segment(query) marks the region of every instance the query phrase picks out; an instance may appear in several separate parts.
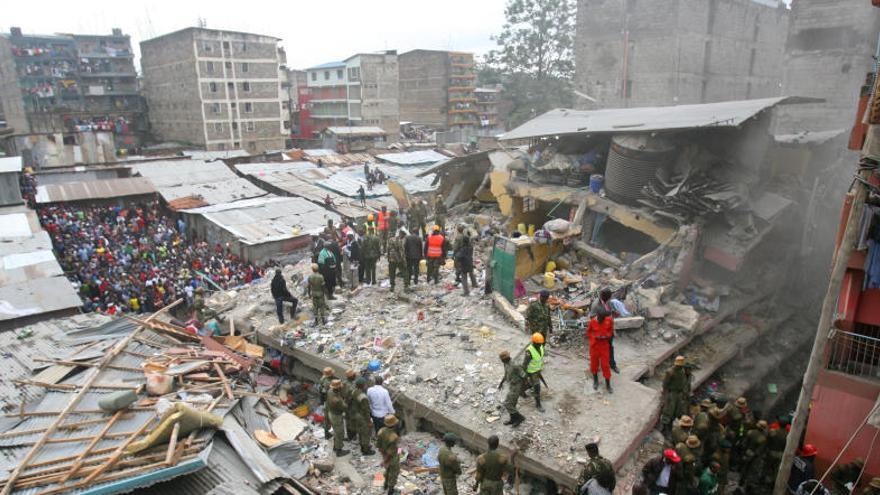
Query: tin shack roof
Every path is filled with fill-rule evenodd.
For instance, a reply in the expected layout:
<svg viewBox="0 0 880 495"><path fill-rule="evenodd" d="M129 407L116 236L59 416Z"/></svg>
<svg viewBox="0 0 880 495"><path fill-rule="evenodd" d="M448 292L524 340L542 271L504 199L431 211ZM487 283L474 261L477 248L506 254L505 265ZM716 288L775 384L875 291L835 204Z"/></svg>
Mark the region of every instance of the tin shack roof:
<svg viewBox="0 0 880 495"><path fill-rule="evenodd" d="M266 195L267 193L245 179L239 177L221 161L207 162L199 160L181 160L169 161L165 160L133 164L132 168L140 175L149 179L156 187L159 193L167 203L180 198L191 197L200 199L209 204L219 204Z"/></svg>
<svg viewBox="0 0 880 495"><path fill-rule="evenodd" d="M12 156L10 157L0 157L0 173L6 173L21 172L22 168L22 156Z"/></svg>
<svg viewBox="0 0 880 495"><path fill-rule="evenodd" d="M386 132L382 128L371 126L354 126L350 127L338 126L334 126L325 128L325 132L338 136L347 137L372 137L385 136Z"/></svg>
<svg viewBox="0 0 880 495"><path fill-rule="evenodd" d="M148 178L140 177L132 177L130 178L104 179L100 180L42 185L38 185L35 199L37 203L50 203L68 201L91 200L140 195L156 193L156 189Z"/></svg>
<svg viewBox="0 0 880 495"><path fill-rule="evenodd" d="M818 99L794 97L775 97L769 98L659 107L618 108L585 111L566 109L555 109L547 112L502 135L500 139L505 140L579 134L604 133L629 133L655 131L667 131L703 128L737 127L762 111L780 104L804 103L822 101Z"/></svg>
<svg viewBox="0 0 880 495"><path fill-rule="evenodd" d="M421 150L417 151L382 154L376 155L376 158L385 162L397 165L428 165L437 163L448 159L451 157L433 150Z"/></svg>

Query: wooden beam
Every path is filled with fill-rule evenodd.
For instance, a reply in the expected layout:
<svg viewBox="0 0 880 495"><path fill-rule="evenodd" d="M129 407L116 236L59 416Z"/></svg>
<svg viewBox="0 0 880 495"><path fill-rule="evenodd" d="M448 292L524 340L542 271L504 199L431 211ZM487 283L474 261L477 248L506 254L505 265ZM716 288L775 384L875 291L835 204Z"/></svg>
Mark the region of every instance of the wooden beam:
<svg viewBox="0 0 880 495"><path fill-rule="evenodd" d="M169 441L165 459L165 463L170 466L174 464L171 463L175 456L175 451L177 446L177 442L180 428L180 422L175 422Z"/></svg>
<svg viewBox="0 0 880 495"><path fill-rule="evenodd" d="M52 390L64 390L73 391L79 389L80 385L68 384L54 384L34 381L32 380L13 380L14 383L39 387L41 387ZM138 386L134 386L118 384L90 384L88 388L93 389L120 390L137 390Z"/></svg>
<svg viewBox="0 0 880 495"><path fill-rule="evenodd" d="M95 362L75 361L69 361L53 359L36 358L32 359L36 362L57 364L60 365L82 367L96 367L100 364ZM144 371L140 368L115 365L106 365L104 369L112 369L124 371L139 372Z"/></svg>
<svg viewBox="0 0 880 495"><path fill-rule="evenodd" d="M220 364L215 362L213 365L221 380L225 391L227 396L230 400L234 400L234 396L230 385L228 380L225 375Z"/></svg>
<svg viewBox="0 0 880 495"><path fill-rule="evenodd" d="M106 470L114 466L125 453L125 449L149 427L153 423L157 416L153 416L147 421L136 431L129 436L117 449L106 462L89 475L82 483L83 485L87 485L91 483Z"/></svg>
<svg viewBox="0 0 880 495"><path fill-rule="evenodd" d="M83 459L89 455L89 453L106 434L109 430L116 422L122 416L123 410L118 410L81 453L76 457L70 470L64 475L60 481L60 483L64 483L73 476L75 475L82 465Z"/></svg>

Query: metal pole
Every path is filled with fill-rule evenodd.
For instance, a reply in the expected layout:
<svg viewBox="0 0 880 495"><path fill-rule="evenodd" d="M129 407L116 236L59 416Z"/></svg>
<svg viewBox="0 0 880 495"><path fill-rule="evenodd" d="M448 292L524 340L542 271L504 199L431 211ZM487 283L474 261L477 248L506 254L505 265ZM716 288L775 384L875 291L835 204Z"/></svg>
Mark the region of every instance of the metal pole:
<svg viewBox="0 0 880 495"><path fill-rule="evenodd" d="M790 474L792 461L805 427L810 403L819 372L822 367L826 349L832 329L832 320L835 313L839 293L846 267L854 247L859 230L859 223L864 209L867 192L865 185L856 179L854 186L853 202L846 220L844 234L839 246L835 250L832 272L822 307L819 323L811 354L805 374L791 430L788 435L786 444L774 487L773 495L783 495L787 493L787 484ZM869 178L870 171L862 170L859 175L864 179Z"/></svg>

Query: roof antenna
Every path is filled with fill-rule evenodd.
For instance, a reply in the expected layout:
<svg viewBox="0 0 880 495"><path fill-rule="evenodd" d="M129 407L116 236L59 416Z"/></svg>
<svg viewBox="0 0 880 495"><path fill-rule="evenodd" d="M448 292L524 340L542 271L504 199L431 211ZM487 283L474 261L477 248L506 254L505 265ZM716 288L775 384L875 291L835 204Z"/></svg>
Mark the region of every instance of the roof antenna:
<svg viewBox="0 0 880 495"><path fill-rule="evenodd" d="M197 20L198 27L201 28L206 28L206 19L202 17L199 17Z"/></svg>

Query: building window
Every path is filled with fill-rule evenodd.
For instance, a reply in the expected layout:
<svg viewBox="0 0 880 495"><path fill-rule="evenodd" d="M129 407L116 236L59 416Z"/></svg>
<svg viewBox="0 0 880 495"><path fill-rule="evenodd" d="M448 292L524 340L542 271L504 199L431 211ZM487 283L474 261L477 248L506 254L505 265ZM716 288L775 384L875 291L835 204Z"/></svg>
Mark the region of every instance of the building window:
<svg viewBox="0 0 880 495"><path fill-rule="evenodd" d="M214 71L214 66L213 62L209 61L207 62L206 63L206 71L209 73L213 73Z"/></svg>
<svg viewBox="0 0 880 495"><path fill-rule="evenodd" d="M246 81L242 83L242 90L245 92L250 92L251 90L251 86L249 82Z"/></svg>
<svg viewBox="0 0 880 495"><path fill-rule="evenodd" d="M342 69L338 69L337 72L337 79L343 79L343 71Z"/></svg>
<svg viewBox="0 0 880 495"><path fill-rule="evenodd" d="M205 42L203 44L203 49L204 51L209 53L213 52L213 47L211 43Z"/></svg>
<svg viewBox="0 0 880 495"><path fill-rule="evenodd" d="M247 50L247 45L244 41L241 46L241 50L242 52L246 52Z"/></svg>
<svg viewBox="0 0 880 495"><path fill-rule="evenodd" d="M212 106L212 112L216 114L222 113L221 112L221 108L220 103L214 103Z"/></svg>
<svg viewBox="0 0 880 495"><path fill-rule="evenodd" d="M360 68L358 67L347 68L349 82L350 81L359 81L360 77Z"/></svg>
<svg viewBox="0 0 880 495"><path fill-rule="evenodd" d="M245 113L253 113L253 104L250 102L245 102L244 105L244 109Z"/></svg>
<svg viewBox="0 0 880 495"><path fill-rule="evenodd" d="M251 133L255 132L255 123L251 121L247 121L249 122L245 122L245 132L249 132Z"/></svg>
<svg viewBox="0 0 880 495"><path fill-rule="evenodd" d="M238 123L234 121L233 121L231 125L233 130L237 130L238 128Z"/></svg>
<svg viewBox="0 0 880 495"><path fill-rule="evenodd" d="M289 120L285 120L284 122L283 120L283 127L286 129L290 129L291 125Z"/></svg>
<svg viewBox="0 0 880 495"><path fill-rule="evenodd" d="M223 123L217 122L215 123L214 124L214 131L218 133L224 132L223 131Z"/></svg>
<svg viewBox="0 0 880 495"><path fill-rule="evenodd" d="M316 81L317 79L317 72L312 72L311 75L311 79L312 81Z"/></svg>
<svg viewBox="0 0 880 495"><path fill-rule="evenodd" d="M225 50L229 50L230 46L229 42L227 41L225 41L222 43L224 51Z"/></svg>
<svg viewBox="0 0 880 495"><path fill-rule="evenodd" d="M226 144L224 143L218 143L218 149L221 151L225 151L226 149Z"/></svg>
<svg viewBox="0 0 880 495"><path fill-rule="evenodd" d="M237 107L237 103L235 102L231 102L230 105L232 109L235 109Z"/></svg>
<svg viewBox="0 0 880 495"><path fill-rule="evenodd" d="M324 79L325 81L330 79L330 71L324 71Z"/></svg>
<svg viewBox="0 0 880 495"><path fill-rule="evenodd" d="M232 82L227 82L227 87L229 91L230 95L232 95L234 91L234 83Z"/></svg>
<svg viewBox="0 0 880 495"><path fill-rule="evenodd" d="M240 148L240 142L238 141L234 141L233 145L234 149L236 149Z"/></svg>
<svg viewBox="0 0 880 495"><path fill-rule="evenodd" d="M224 63L225 68L228 70L232 70L232 62L227 61L227 62Z"/></svg>
<svg viewBox="0 0 880 495"><path fill-rule="evenodd" d="M244 74L245 73L249 71L249 64L247 63L242 63L241 66L241 70Z"/></svg>
<svg viewBox="0 0 880 495"><path fill-rule="evenodd" d="M217 86L215 82L210 82L209 85L209 89L211 93L216 93L217 91Z"/></svg>

